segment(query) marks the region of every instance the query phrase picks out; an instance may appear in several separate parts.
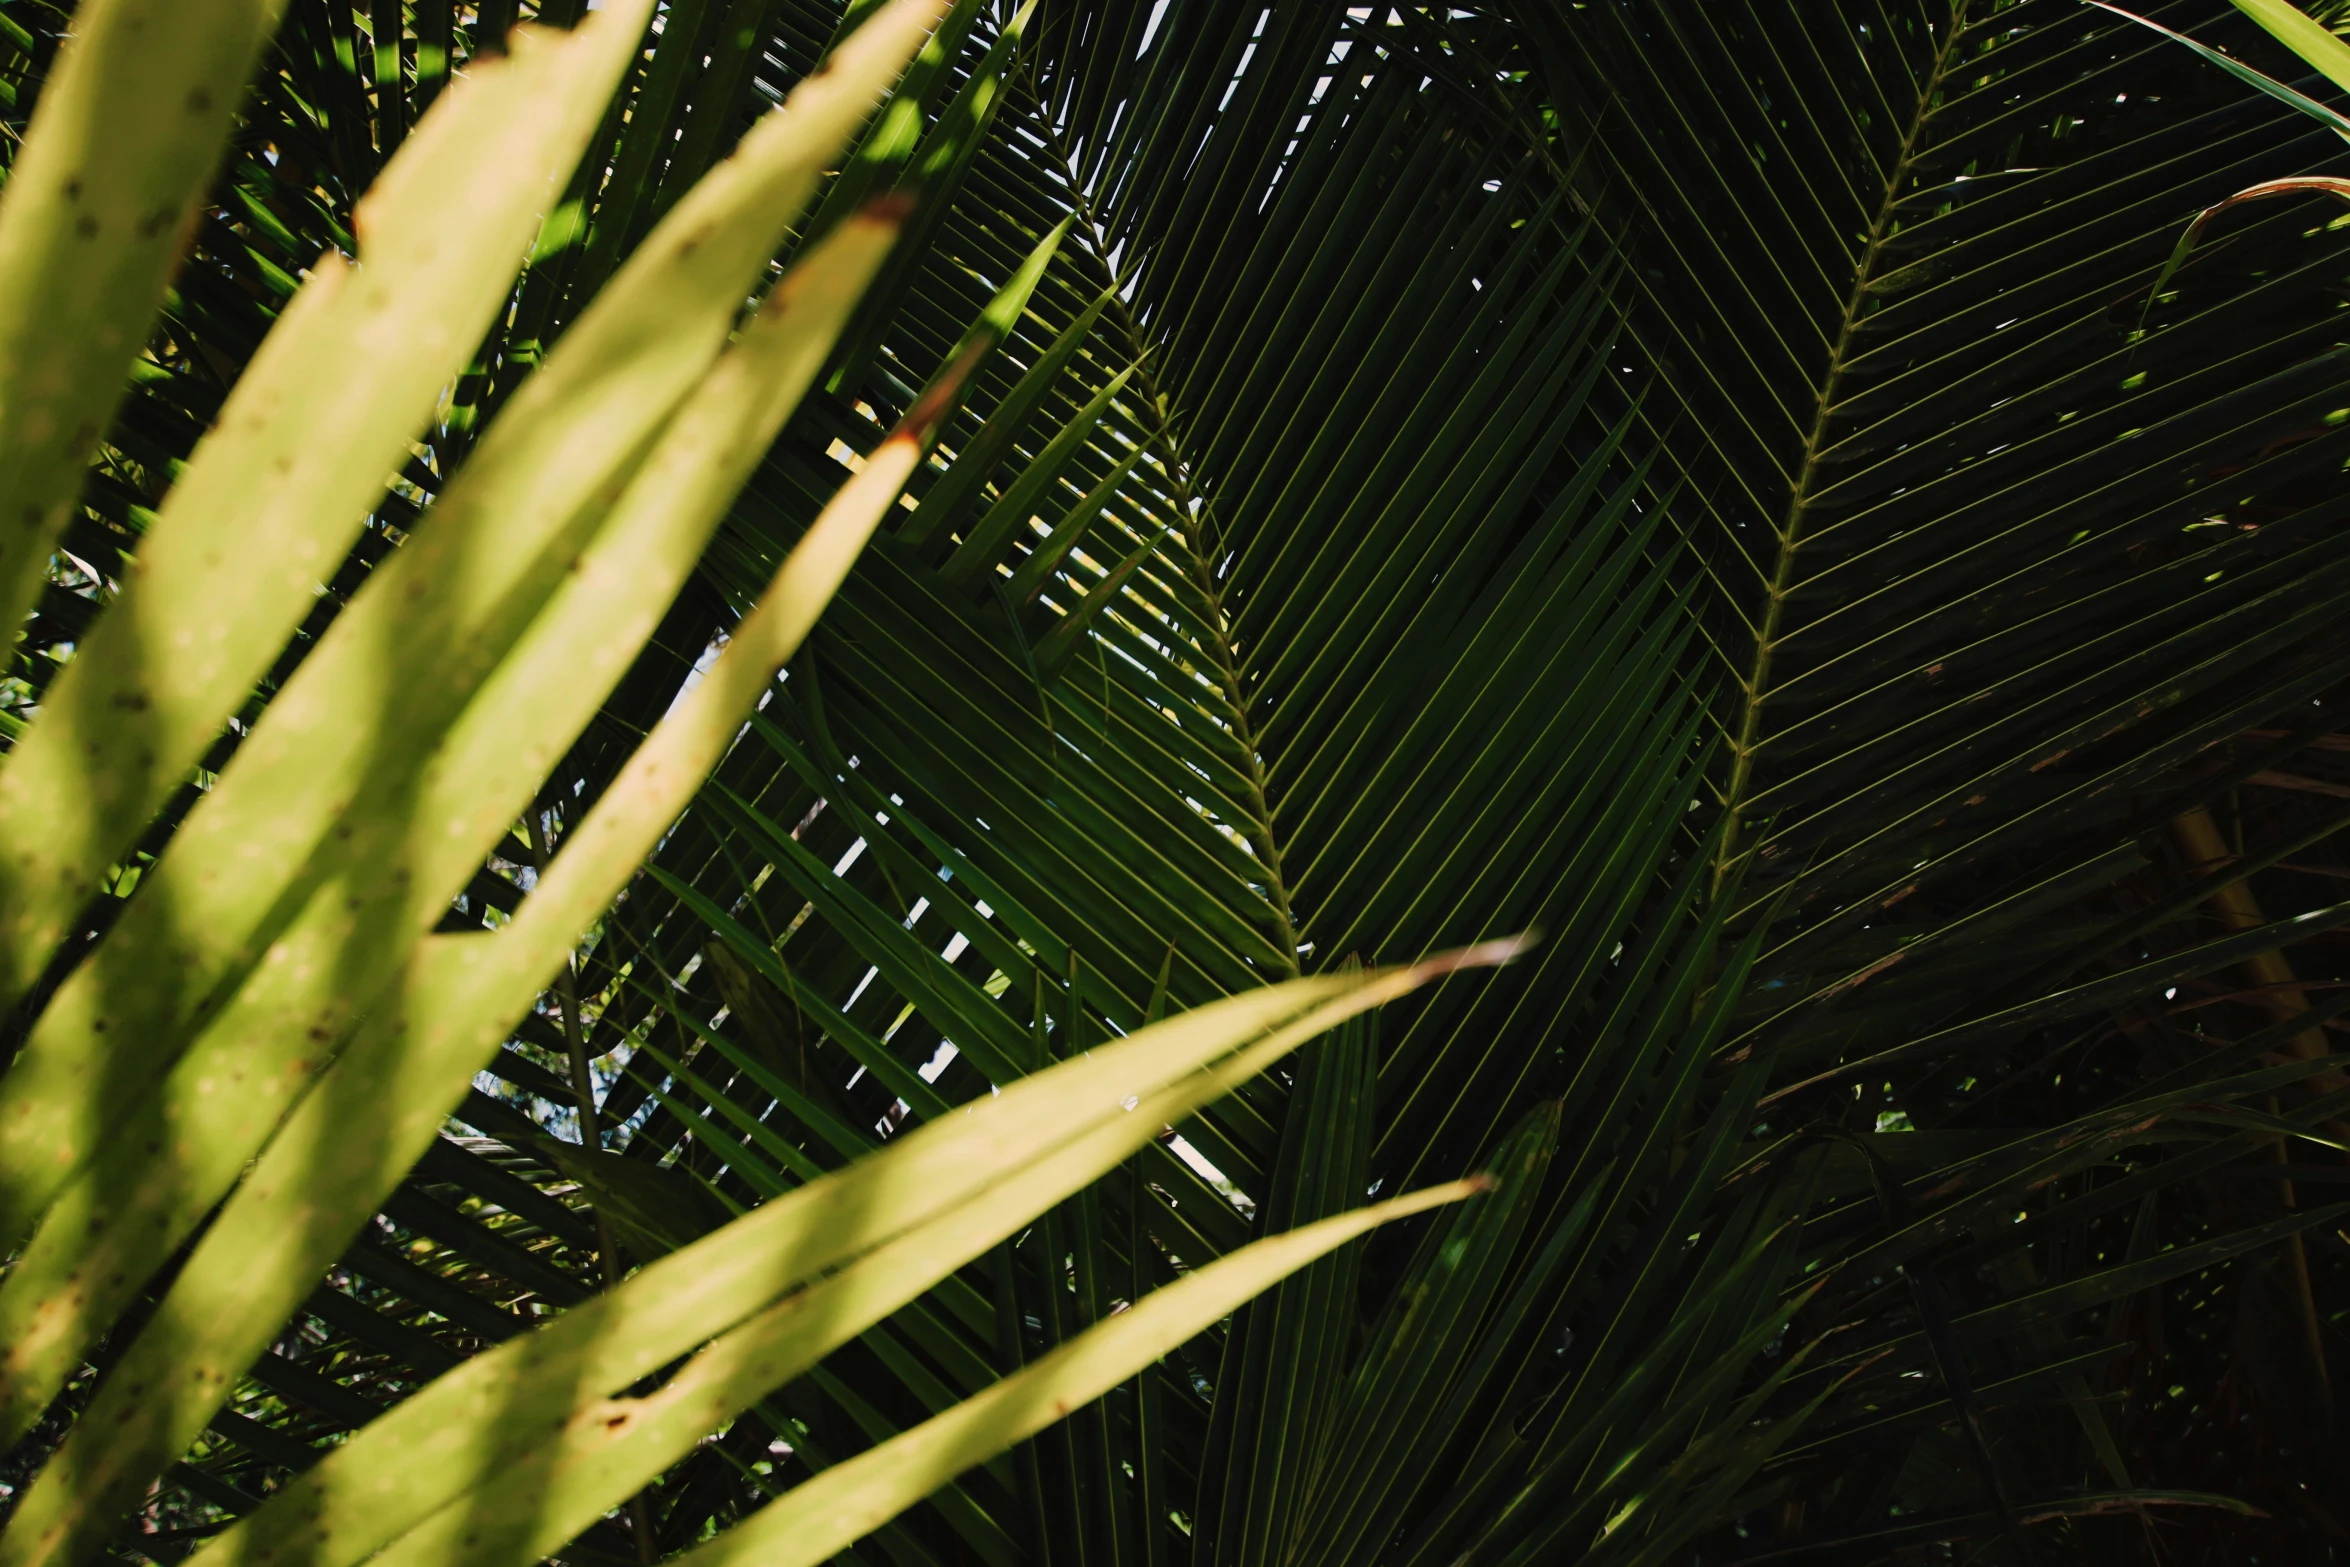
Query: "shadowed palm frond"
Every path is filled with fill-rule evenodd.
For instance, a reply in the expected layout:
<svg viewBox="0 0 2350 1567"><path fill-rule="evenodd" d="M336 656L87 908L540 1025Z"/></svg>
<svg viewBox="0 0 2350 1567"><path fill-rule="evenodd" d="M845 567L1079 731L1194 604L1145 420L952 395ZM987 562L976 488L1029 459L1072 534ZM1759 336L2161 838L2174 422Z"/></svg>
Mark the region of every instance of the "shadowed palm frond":
<svg viewBox="0 0 2350 1567"><path fill-rule="evenodd" d="M2326 1415L2346 1269L2335 1245L2343 796L2341 233L2324 203L2273 199L2217 214L2175 275L2163 268L2194 215L2263 180L2340 170L2334 137L2153 32L2073 1L1425 7L960 0L764 272L772 279L879 211L904 228L705 547L626 640L564 644L610 695L551 742L479 725L521 816L460 878L422 953L509 942L600 811L625 805L640 744L722 672L776 571L939 384L961 395L806 643L716 747L710 777L511 1032L355 1242L226 1391L132 1526L218 1561L299 1541L311 1561L603 1562L757 1551L787 1533L850 1562L1483 1564L1836 1559L1923 1543L2130 1559L2149 1509L2209 1557L2326 1528L2328 1502L2283 1494ZM1165 1020L1301 977L1316 985L1531 930L1540 940L1495 974L1451 974L1195 1097L1025 1210L953 1215L838 1279L896 1279L810 1358L728 1370L765 1340L716 1316L596 1366L597 1397L712 1401L616 1445L491 1446L394 1505L338 1488L422 1473L443 1399L607 1318L754 1226ZM411 559L571 341L721 157L873 7L798 0L670 0L422 437L276 656L152 779L95 896L17 967L25 1038L89 952L128 951L197 809L383 563ZM521 14L569 28L584 5L289 3L155 329L64 533L0 706L10 740L35 733L190 458L320 253L361 247L360 197ZM170 1300L168 1267L72 1364L6 1478L20 1490ZM1493 1190L1274 1270L1255 1242L1482 1171ZM2335 92L2218 0L2148 12L2319 102ZM12 124L36 106L62 23L0 4ZM238 1213L196 1230L213 1193L142 1264L220 1267ZM227 885L260 930L318 882L299 868ZM373 1029L374 968L325 997L351 1063ZM353 1065L305 1126L388 1124ZM154 968L160 1016L192 1015L206 973ZM1178 1282L1208 1316L1176 1329L1130 1313ZM1025 1441L965 1446L982 1404ZM404 763L351 771L388 800Z"/></svg>

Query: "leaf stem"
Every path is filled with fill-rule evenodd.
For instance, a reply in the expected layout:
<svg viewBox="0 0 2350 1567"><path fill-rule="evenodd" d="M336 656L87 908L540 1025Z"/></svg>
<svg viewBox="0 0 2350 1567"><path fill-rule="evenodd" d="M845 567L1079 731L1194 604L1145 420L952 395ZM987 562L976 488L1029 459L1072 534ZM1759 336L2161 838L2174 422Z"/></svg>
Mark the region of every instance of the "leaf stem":
<svg viewBox="0 0 2350 1567"><path fill-rule="evenodd" d="M1276 920L1285 978L1299 975L1299 942L1274 822L1269 773L1259 748L1219 586L1201 547L1201 531L1213 521L1213 505L1195 492L1174 409L1151 371L1152 344L1128 310L1123 291L1132 273L1108 261L1112 248L1066 148L1048 117L1039 115L1037 124L1050 156L1057 160L1079 221L1071 234L1110 278L1111 296L1103 317L1120 331L1133 371L1132 385L1153 421L1152 440L1158 446L1162 470L1173 488L1186 525L1164 535L1181 569L1209 610L1195 647L1206 658L1227 712L1227 727L1246 759L1247 817L1239 826L1264 874L1264 892ZM1034 97L1034 85L1023 71L1023 84Z"/></svg>
<svg viewBox="0 0 2350 1567"><path fill-rule="evenodd" d="M1864 316L1883 246L1893 231L1895 210L1917 152L1920 133L1936 101L1966 24L1965 5L1955 7L1947 30L1924 82L1858 262L1816 398L1815 413L1790 490L1787 512L1775 533L1776 549L1748 674L1739 681L1736 728L1730 742L1732 769L1723 794L1727 821L1714 864L1713 887L1717 895L1737 870L1741 854L1751 855L1759 845L1739 848L1753 796L1754 760L1763 743L1762 725L1776 651L1782 638L1785 605L1795 586L1795 566L1839 388L1856 330Z"/></svg>

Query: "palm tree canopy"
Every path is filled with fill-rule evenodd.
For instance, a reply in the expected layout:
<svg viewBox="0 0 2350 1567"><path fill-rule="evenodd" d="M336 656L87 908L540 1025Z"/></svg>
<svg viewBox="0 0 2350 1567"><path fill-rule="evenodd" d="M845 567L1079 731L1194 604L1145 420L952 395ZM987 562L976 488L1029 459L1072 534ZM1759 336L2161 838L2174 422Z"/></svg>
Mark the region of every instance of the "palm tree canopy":
<svg viewBox="0 0 2350 1567"><path fill-rule="evenodd" d="M162 767L101 771L127 825L119 844L25 838L24 863L106 870L97 893L57 871L49 927L10 926L2 1110L49 1073L89 1107L75 1165L184 1217L122 1242L121 1298L1 1398L12 1499L105 1393L149 1318L245 1255L201 1228L311 1078L347 1086L304 1102L321 1142L361 1125L421 1151L345 1203L358 1238L285 1263L299 1308L219 1328L202 1432L92 1503L71 1548L205 1559L716 1562L837 1527L837 1559L897 1565L1870 1561L1937 1542L2000 1557L2194 1560L2315 1552L2350 1525L2319 1455L2339 1413L2350 462L2339 305L2345 226L2320 191L2214 215L2175 272L2182 231L2229 195L2339 169L2335 138L2155 31L2074 0L1436 6L955 0L872 118L760 175L774 108L883 6L818 0L292 0L206 31L224 80L259 59L128 388L85 455L34 451L53 551L0 705L1 779L66 703L50 686L89 647L225 401L266 369L289 300L398 226L429 250L452 191L505 177L519 277L453 270L447 365L411 379L422 438L386 446L343 478L354 520L315 560L236 559L222 589L285 578ZM1160 1117L1027 1207L926 1210L898 1260L857 1263L827 1302L888 1275L815 1359L708 1356L746 1317L615 1340L594 1399L708 1378L710 1414L616 1444L481 1446L468 1469L414 1456L467 1427L461 1389L549 1388L516 1368L962 1108L1049 1097L1124 1038L1260 994L1288 998L1217 1049L1315 1021L1213 1084L1150 1100ZM446 1047L445 1085L408 1106L360 1070L400 965L538 930L556 865L694 694L749 666L773 581L837 496L873 496L870 543L744 719L706 694L709 776L550 934L545 988L504 1038ZM155 1166L109 1128L164 1115L157 1081L321 890L336 822L403 844L425 747L473 735L449 797L484 817L439 881L371 883L296 1073L220 1106L216 1182ZM644 299L642 396L601 445L572 445L529 471L572 500L509 540L511 598L370 612L434 557L534 431L586 419L608 300ZM353 708L311 744L342 779L299 806L194 816L330 630L375 612L399 638L388 718ZM636 494L705 505L667 575L560 643L529 613ZM573 142L435 143L451 82L558 58ZM628 490L691 421L671 412L726 347L798 379L790 405L708 424L693 478ZM2150 18L2323 104L2341 91L2224 0L2176 0ZM21 133L59 79L66 9L0 3L0 108ZM1345 1017L1307 1011L1381 966L1536 932L1505 967L1414 976L1425 988ZM1 1224L23 1243L0 1305L34 1320L39 1230L68 1175L10 1175ZM59 1040L85 991L155 1070L93 1073ZM173 928L179 875L216 900L188 950L219 963L106 965ZM1103 1360L1058 1424L1004 1414L1118 1333L1136 1368ZM1482 1175L1485 1195L1358 1238L1372 1200ZM742 274L814 315L745 314L702 213L724 212ZM467 649L522 647L546 682L467 709L487 675ZM119 759L168 723L89 700ZM97 305L159 287L169 255L131 256ZM28 1527L0 1535L0 1561L54 1560Z"/></svg>

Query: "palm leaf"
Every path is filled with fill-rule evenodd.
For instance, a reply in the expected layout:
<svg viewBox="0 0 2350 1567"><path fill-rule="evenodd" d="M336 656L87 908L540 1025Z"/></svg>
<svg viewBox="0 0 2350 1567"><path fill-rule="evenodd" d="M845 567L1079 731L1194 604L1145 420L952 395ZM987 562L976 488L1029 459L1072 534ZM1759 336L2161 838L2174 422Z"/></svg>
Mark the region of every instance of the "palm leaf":
<svg viewBox="0 0 2350 1567"><path fill-rule="evenodd" d="M1335 1252L1233 1320L1153 1341L1093 1408L966 1472L843 1560L1505 1559L1562 1549L1640 1561L1880 1539L1896 1506L1935 1539L2050 1529L2101 1550L2114 1457L2154 1500L2238 1483L2149 1461L2151 1432L2177 1430L2133 1348L2122 1406L2088 1391L2151 1311L2212 1313L2207 1276L2287 1311L2265 1258L2330 1212L2311 1183L2288 1215L2256 1160L2338 1115L2326 1051L2328 746L2339 663L2328 270L2337 238L2279 200L2225 215L2174 279L2160 265L2188 218L2250 183L2324 165L2326 137L2161 40L2067 6L1420 10L975 4L962 5L807 226L810 237L914 180L934 198L634 663L501 840L416 911L454 933L522 920L681 689L712 679L771 575L995 302L1016 301L908 496L696 800L594 931L375 1220L177 1469L155 1512L204 1531L312 1467L321 1443L599 1284L1061 1060L1255 985L1541 926L1547 940L1498 980L1442 984L1211 1104L728 1418L699 1449L645 1449L624 1515L575 1504L489 1554L597 1560L688 1546L819 1471L864 1475L963 1397L1075 1347L1149 1292L1278 1226L1482 1168L1497 1196ZM350 244L351 202L513 8L356 7L297 2L68 547L109 572L319 244ZM205 768L218 773L350 593L526 393L530 372L760 106L809 71L843 21L826 5L671 5L403 483ZM196 791L183 788L67 936L40 996L134 896ZM2154 13L2315 101L2328 91L2221 7ZM87 635L93 588L62 572L19 662L28 704L58 686L41 651ZM2245 836L2215 866L2195 813Z"/></svg>

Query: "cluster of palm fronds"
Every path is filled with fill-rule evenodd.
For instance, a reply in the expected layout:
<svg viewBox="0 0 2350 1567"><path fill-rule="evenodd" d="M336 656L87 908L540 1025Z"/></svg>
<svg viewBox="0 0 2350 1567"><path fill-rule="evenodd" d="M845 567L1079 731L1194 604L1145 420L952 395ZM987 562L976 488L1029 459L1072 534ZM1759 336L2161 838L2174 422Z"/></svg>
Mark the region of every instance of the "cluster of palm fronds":
<svg viewBox="0 0 2350 1567"><path fill-rule="evenodd" d="M0 1077L5 1563L97 1558L504 1563L766 1560L1117 1567L1936 1560L2330 1561L2350 1540L2338 1479L2350 1321L2342 1031L2350 1026L2350 507L2349 238L2324 200L2269 199L2187 223L2248 186L2339 165L2328 128L2133 22L2072 0L1519 0L1432 8L1229 0L956 0L800 210L743 185L780 102L845 38L915 1L689 0L523 3L179 0L221 81L257 65L147 345L93 455L52 437L9 483L56 506L0 543L0 596L38 597L0 693L11 1069ZM331 261L444 276L439 354L396 380L280 359ZM340 457L288 481L206 457L293 371L374 399L373 448L295 398L279 446ZM518 19L572 129L447 132ZM15 143L55 87L66 7L0 0L0 101ZM2222 0L2179 0L2149 17L2323 101L2337 91ZM757 606L836 536L839 493L879 526L803 642ZM1338 1246L1365 1202L1477 1173L1487 1195ZM1536 930L1508 968L1370 980L1386 965ZM644 795L645 757L703 714L685 785ZM791 1227L883 1198L910 1204L826 1249ZM726 188L741 275L697 268ZM959 1126L1026 1128L971 1165ZM690 311L641 279L702 278ZM30 141L0 201L38 188Z"/></svg>

